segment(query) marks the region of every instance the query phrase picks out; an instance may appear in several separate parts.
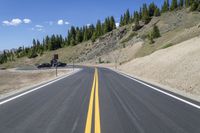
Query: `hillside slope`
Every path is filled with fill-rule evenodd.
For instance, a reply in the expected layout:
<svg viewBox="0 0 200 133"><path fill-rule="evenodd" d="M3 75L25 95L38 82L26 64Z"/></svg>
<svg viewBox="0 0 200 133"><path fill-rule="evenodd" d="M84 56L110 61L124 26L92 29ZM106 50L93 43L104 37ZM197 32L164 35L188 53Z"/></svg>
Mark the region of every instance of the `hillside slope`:
<svg viewBox="0 0 200 133"><path fill-rule="evenodd" d="M148 56L140 58L135 59L127 63L122 65L119 69L133 75L154 83L158 83L164 85L169 86L170 88L166 87L169 89L172 91L177 92L189 97L200 101L200 57L200 36L199 36L171 47L166 49L160 50ZM171 88L175 88L177 89L170 89Z"/></svg>

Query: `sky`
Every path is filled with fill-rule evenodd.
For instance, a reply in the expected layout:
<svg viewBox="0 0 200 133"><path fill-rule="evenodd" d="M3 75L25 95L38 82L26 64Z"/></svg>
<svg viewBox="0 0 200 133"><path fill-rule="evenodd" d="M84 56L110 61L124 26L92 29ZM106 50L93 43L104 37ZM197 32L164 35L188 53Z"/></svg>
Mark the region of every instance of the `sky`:
<svg viewBox="0 0 200 133"><path fill-rule="evenodd" d="M17 48L20 46L31 46L33 38L39 39L40 40L47 35L57 34L67 35L67 30L72 26L81 26L89 24L95 24L98 19L102 21L108 16L114 16L116 21L119 22L120 16L128 9L132 12L139 9L140 6L144 3L148 3L153 2L160 6L163 1L161 0L97 0L36 0L0 0L0 51L7 49Z"/></svg>

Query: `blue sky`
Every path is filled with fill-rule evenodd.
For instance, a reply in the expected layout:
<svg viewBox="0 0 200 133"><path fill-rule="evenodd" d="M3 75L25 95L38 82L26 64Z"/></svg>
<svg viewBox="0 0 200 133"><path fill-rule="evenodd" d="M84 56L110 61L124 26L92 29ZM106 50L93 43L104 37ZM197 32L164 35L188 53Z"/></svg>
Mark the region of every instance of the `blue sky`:
<svg viewBox="0 0 200 133"><path fill-rule="evenodd" d="M104 18L111 15L115 17L116 21L119 21L120 15L124 13L126 9L130 9L130 11L138 10L140 6L144 3L149 3L153 1L160 6L163 1L161 0L101 0L43 0L0 0L0 50L7 49L16 48L20 46L30 46L33 38L42 39L45 35L60 34L66 36L68 30L72 25L77 26L88 25L86 24L96 23L96 19L104 20Z"/></svg>

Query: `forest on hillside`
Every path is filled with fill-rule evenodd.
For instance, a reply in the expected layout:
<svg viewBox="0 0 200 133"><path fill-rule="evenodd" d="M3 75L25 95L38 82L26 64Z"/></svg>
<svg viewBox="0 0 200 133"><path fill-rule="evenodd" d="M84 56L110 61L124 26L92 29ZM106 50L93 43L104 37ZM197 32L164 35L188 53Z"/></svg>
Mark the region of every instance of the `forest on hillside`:
<svg viewBox="0 0 200 133"><path fill-rule="evenodd" d="M113 16L112 16L105 18L104 22L100 21L102 20L97 20L97 22L94 26L94 24L88 25L90 26L76 27L73 26L68 30L66 38L61 35L54 35L44 37L42 41L36 40L38 39L33 39L33 42L31 47L23 47L25 46L20 47L15 50L4 50L2 54L0 56L0 64L7 63L5 62L11 61L15 61L16 58L26 57L31 58L36 58L37 56L41 56L46 51L50 51L57 50L57 49L69 46L74 46L82 42L90 40L94 42L96 39L105 34L117 28L116 26L116 22ZM190 11L200 11L200 1L198 0L172 0L170 4L168 0L164 0L164 1L161 7L159 7L153 2L148 5L144 3L140 9L139 11L134 11L132 14L128 9L120 18L120 27L133 23L135 23L134 30L136 31L140 29L141 27L139 23L141 21L147 24L150 22L152 17L157 17L166 12L180 10L184 8L189 8Z"/></svg>

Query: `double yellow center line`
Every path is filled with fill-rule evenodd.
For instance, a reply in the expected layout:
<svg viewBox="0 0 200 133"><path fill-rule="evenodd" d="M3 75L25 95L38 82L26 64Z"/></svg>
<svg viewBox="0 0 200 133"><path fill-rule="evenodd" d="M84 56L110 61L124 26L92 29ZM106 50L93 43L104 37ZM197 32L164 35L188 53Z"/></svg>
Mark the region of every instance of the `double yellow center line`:
<svg viewBox="0 0 200 133"><path fill-rule="evenodd" d="M95 125L94 123L94 133L101 133L100 118L99 102L99 89L98 84L99 86L98 79L98 71L96 67L95 70L93 82L90 98L88 111L86 124L85 129L85 133L91 133L92 123L93 110L94 100L95 98L95 112L94 117L95 115L94 121Z"/></svg>

